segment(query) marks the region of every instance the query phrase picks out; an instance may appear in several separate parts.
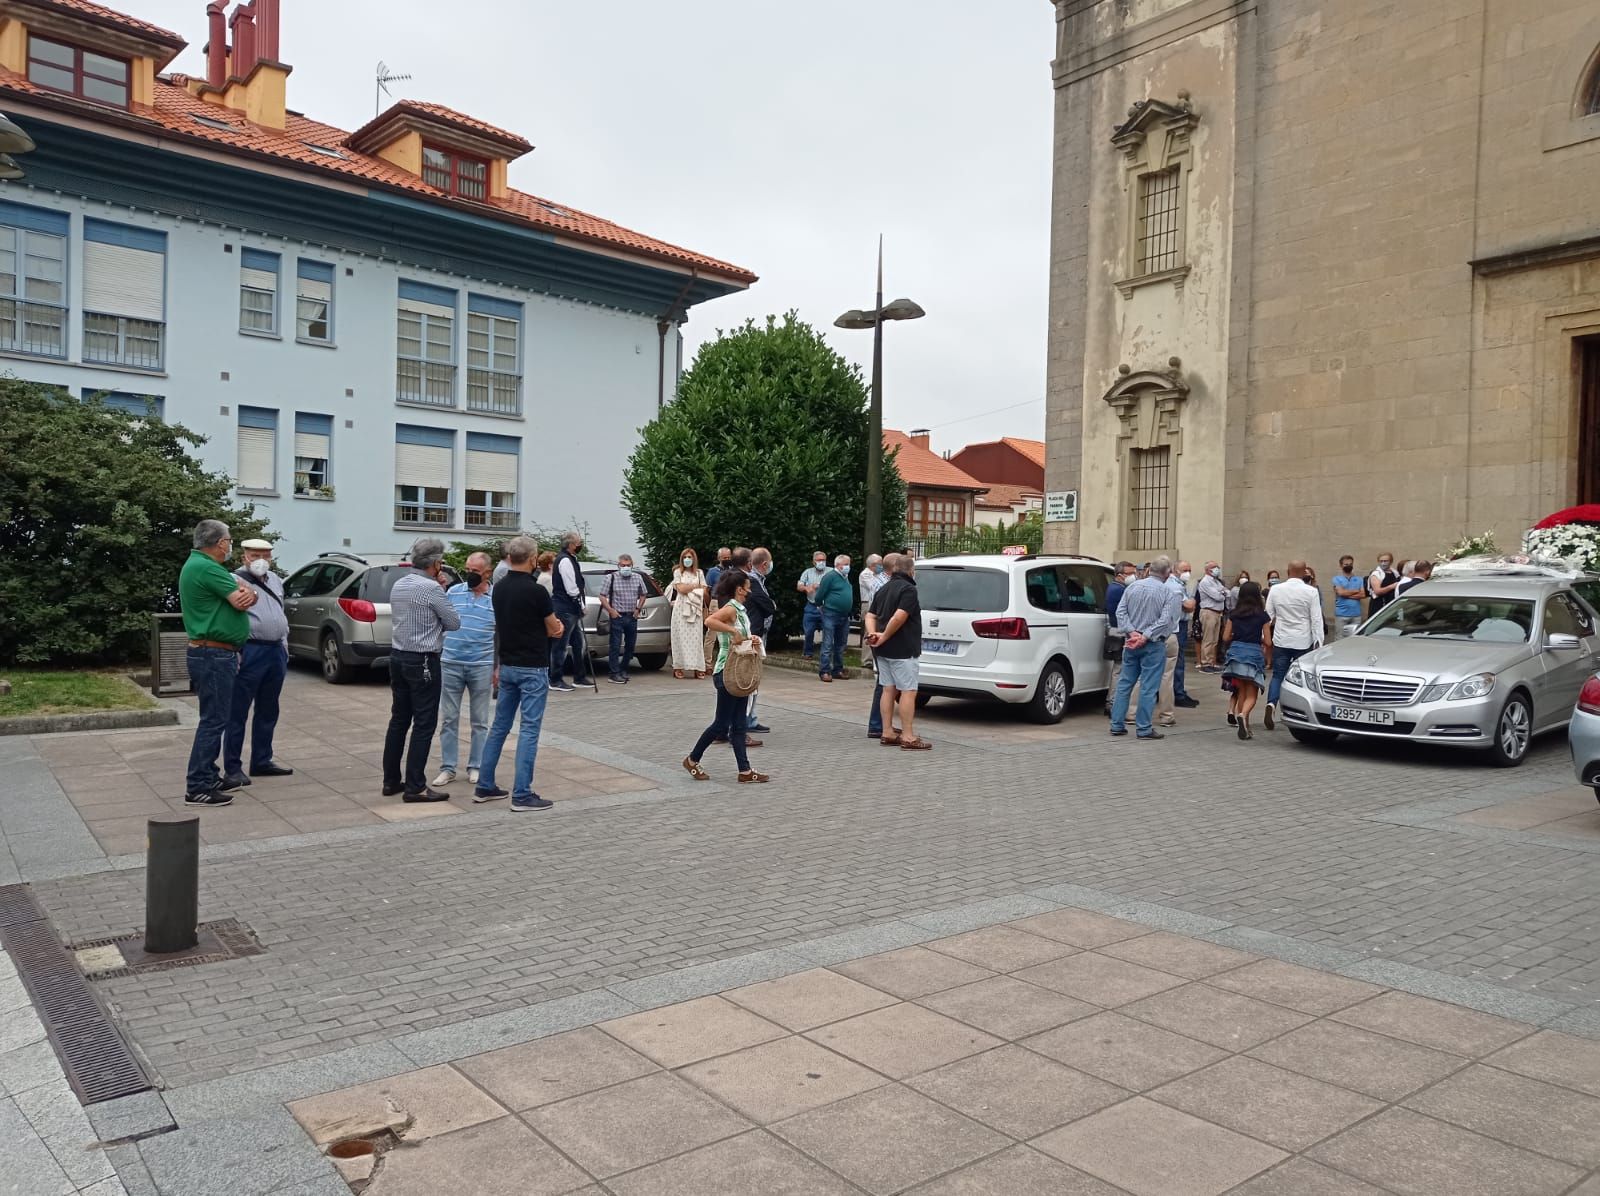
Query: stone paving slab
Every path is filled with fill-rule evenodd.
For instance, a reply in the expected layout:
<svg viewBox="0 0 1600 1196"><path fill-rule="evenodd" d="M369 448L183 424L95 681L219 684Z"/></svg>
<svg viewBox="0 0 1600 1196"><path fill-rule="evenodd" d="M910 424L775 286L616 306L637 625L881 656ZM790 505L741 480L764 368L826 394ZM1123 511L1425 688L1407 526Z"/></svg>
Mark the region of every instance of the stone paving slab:
<svg viewBox="0 0 1600 1196"><path fill-rule="evenodd" d="M303 1139L291 1165L312 1177L303 1147L397 1126L400 1146L381 1152L364 1190L374 1196L442 1191L646 1194L867 1193L1124 1196L1371 1196L1383 1193L1555 1196L1599 1183L1600 1043L1237 951L1224 956L1204 941L1147 929L1126 938L1093 911L1059 910L1060 917L1020 919L994 928L1010 955L986 981L938 971L902 949L539 1038L527 1043L289 1102ZM1173 971L1155 998L1114 985L1097 988L1091 1014L1044 1032L990 1030L1052 994L1029 981L1028 937L1044 952L1063 945L1042 930L1106 940L1071 955L1121 964L1131 945L1147 940L1146 962L1209 972L1203 982ZM952 994L984 986L988 999L968 1006L987 1029L935 1012ZM1250 1003L1236 1012L1241 1035L1216 1030L1216 993ZM1152 1026L1141 1015L1155 999L1178 1030Z"/></svg>

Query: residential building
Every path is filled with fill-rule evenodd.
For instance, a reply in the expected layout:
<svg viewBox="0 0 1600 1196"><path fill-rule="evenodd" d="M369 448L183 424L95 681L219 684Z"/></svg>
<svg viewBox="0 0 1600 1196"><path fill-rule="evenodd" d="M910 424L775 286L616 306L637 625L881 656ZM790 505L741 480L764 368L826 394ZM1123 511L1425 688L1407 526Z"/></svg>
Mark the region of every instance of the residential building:
<svg viewBox="0 0 1600 1196"><path fill-rule="evenodd" d="M1046 449L1044 441L1003 437L999 440L970 445L950 456L949 460L970 475L985 484L988 490L977 498L975 505L975 520L978 525L991 526L1014 522L1025 515L1042 510Z"/></svg>
<svg viewBox="0 0 1600 1196"><path fill-rule="evenodd" d="M631 437L674 393L682 355L681 327L693 305L749 286L750 272L511 187L508 168L532 149L523 137L439 105L404 99L352 134L288 109L276 0L209 5L205 78L162 73L186 44L181 36L85 0L0 0L0 104L39 144L24 160L27 177L0 190L0 344L11 373L181 423L204 436L204 463L229 475L283 537L278 555L291 564L328 549L399 551L423 530L461 539L583 520L598 551L633 550L637 536L617 497Z"/></svg>
<svg viewBox="0 0 1600 1196"><path fill-rule="evenodd" d="M1327 573L1342 553L1430 556L1465 532L1493 531L1504 545L1549 511L1600 498L1600 5L1590 0L1407 0L1406 4L1298 0L1057 0L1055 182L1047 408L1047 493L1078 491L1077 522L1047 523L1047 547L1142 560L1164 550L1261 569L1306 557Z"/></svg>
<svg viewBox="0 0 1600 1196"><path fill-rule="evenodd" d="M916 428L909 434L886 428L883 434L885 448L896 450L896 466L907 488L907 520L908 536L913 546L975 525L975 498L985 490L984 485L930 449L930 432Z"/></svg>
<svg viewBox="0 0 1600 1196"><path fill-rule="evenodd" d="M976 497L974 513L975 525L994 527L1013 524L1025 516L1042 512L1043 504L1043 491L1009 484L998 483L989 485L985 491Z"/></svg>

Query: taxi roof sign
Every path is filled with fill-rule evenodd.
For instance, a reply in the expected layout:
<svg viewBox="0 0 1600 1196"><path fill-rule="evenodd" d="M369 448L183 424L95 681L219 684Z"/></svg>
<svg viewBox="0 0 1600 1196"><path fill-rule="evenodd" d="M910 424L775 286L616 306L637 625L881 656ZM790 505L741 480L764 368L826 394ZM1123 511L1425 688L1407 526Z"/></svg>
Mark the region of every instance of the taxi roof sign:
<svg viewBox="0 0 1600 1196"><path fill-rule="evenodd" d="M1029 549L1027 545L1012 545L1001 548L1001 555L1008 556L1025 556L1029 554Z"/></svg>

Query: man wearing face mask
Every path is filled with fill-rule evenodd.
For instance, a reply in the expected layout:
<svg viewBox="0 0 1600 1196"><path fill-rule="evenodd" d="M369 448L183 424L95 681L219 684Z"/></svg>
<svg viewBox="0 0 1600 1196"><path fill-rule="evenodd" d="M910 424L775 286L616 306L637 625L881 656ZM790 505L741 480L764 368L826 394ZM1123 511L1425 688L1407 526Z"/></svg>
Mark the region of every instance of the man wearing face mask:
<svg viewBox="0 0 1600 1196"><path fill-rule="evenodd" d="M819 550L814 553L812 567L803 572L795 588L805 596L806 602L803 614L803 658L810 661L815 653L815 638L823 623L821 609L817 596L817 589L829 572L825 552Z"/></svg>
<svg viewBox="0 0 1600 1196"><path fill-rule="evenodd" d="M616 684L627 684L629 680L627 668L636 650L638 619L642 613L648 596L644 580L636 573L631 555L623 554L618 557L618 568L604 579L600 593L600 605L610 619L609 650L609 680Z"/></svg>
<svg viewBox="0 0 1600 1196"><path fill-rule="evenodd" d="M1335 595L1335 616L1336 636L1341 639L1354 635L1362 616L1362 600L1366 592L1364 579L1354 575L1354 557L1346 555L1340 559L1340 571L1334 575L1333 584Z"/></svg>
<svg viewBox="0 0 1600 1196"><path fill-rule="evenodd" d="M1221 668L1217 659L1217 652L1223 620L1229 605L1229 591L1222 579L1222 569L1216 561L1206 562L1206 571L1199 583L1196 593L1202 632L1198 666L1205 672L1220 672Z"/></svg>
<svg viewBox="0 0 1600 1196"><path fill-rule="evenodd" d="M744 603L750 622L752 636L759 637L763 644L767 644L776 612L776 605L767 588L768 578L772 568L771 550L765 547L758 547L749 553L748 565L743 568L750 580L750 591ZM761 723L755 713L760 690L750 695L747 705L747 731L758 734L770 733L771 728ZM735 562L734 568L742 568Z"/></svg>
<svg viewBox="0 0 1600 1196"><path fill-rule="evenodd" d="M445 595L460 616L460 627L445 634L441 662L441 688L439 710L441 770L431 784L438 790L455 781L459 757L459 716L463 691L469 695L470 739L467 780L476 785L488 732L491 701L498 683L495 651L496 635L489 556L477 551L466 558L463 582L450 586Z"/></svg>
<svg viewBox="0 0 1600 1196"><path fill-rule="evenodd" d="M294 771L275 762L273 755L273 735L279 716L279 701L288 663L287 641L288 627L283 601L284 592L281 580L271 572L272 543L261 539L249 539L241 544L243 564L234 574L255 589L258 599L246 612L249 622L249 637L242 649L239 669L235 676L230 713L223 744L224 783L237 787L251 784L249 777L288 776ZM254 707L249 775L245 775L242 764L245 725Z"/></svg>
<svg viewBox="0 0 1600 1196"><path fill-rule="evenodd" d="M865 616L877 591L885 583L881 554L874 553L868 555L858 579L858 588L860 601L859 612L862 624L861 648L863 667L871 661L871 652L866 643Z"/></svg>
<svg viewBox="0 0 1600 1196"><path fill-rule="evenodd" d="M425 769L438 719L442 672L440 660L445 633L460 628L461 616L445 594L442 566L445 544L433 536L416 539L409 554L409 566L391 588L391 651L389 661L391 708L382 757L382 795L401 795L406 803L444 802L449 794L428 787Z"/></svg>
<svg viewBox="0 0 1600 1196"><path fill-rule="evenodd" d="M854 598L849 579L851 559L846 553L835 557L834 568L819 581L815 599L821 611L823 623L822 649L819 658L819 679L825 683L848 678L844 666L844 649L848 637L849 619L854 606Z"/></svg>

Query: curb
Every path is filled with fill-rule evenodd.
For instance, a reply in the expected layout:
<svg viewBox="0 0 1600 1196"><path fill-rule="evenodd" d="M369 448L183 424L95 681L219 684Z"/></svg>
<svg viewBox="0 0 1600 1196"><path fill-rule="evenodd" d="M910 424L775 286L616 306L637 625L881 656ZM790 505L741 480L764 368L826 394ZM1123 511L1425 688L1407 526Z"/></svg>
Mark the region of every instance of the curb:
<svg viewBox="0 0 1600 1196"><path fill-rule="evenodd" d="M120 710L51 715L0 718L0 736L15 735L34 735L67 732L86 732L177 725L179 721L178 710L171 708L138 710Z"/></svg>

